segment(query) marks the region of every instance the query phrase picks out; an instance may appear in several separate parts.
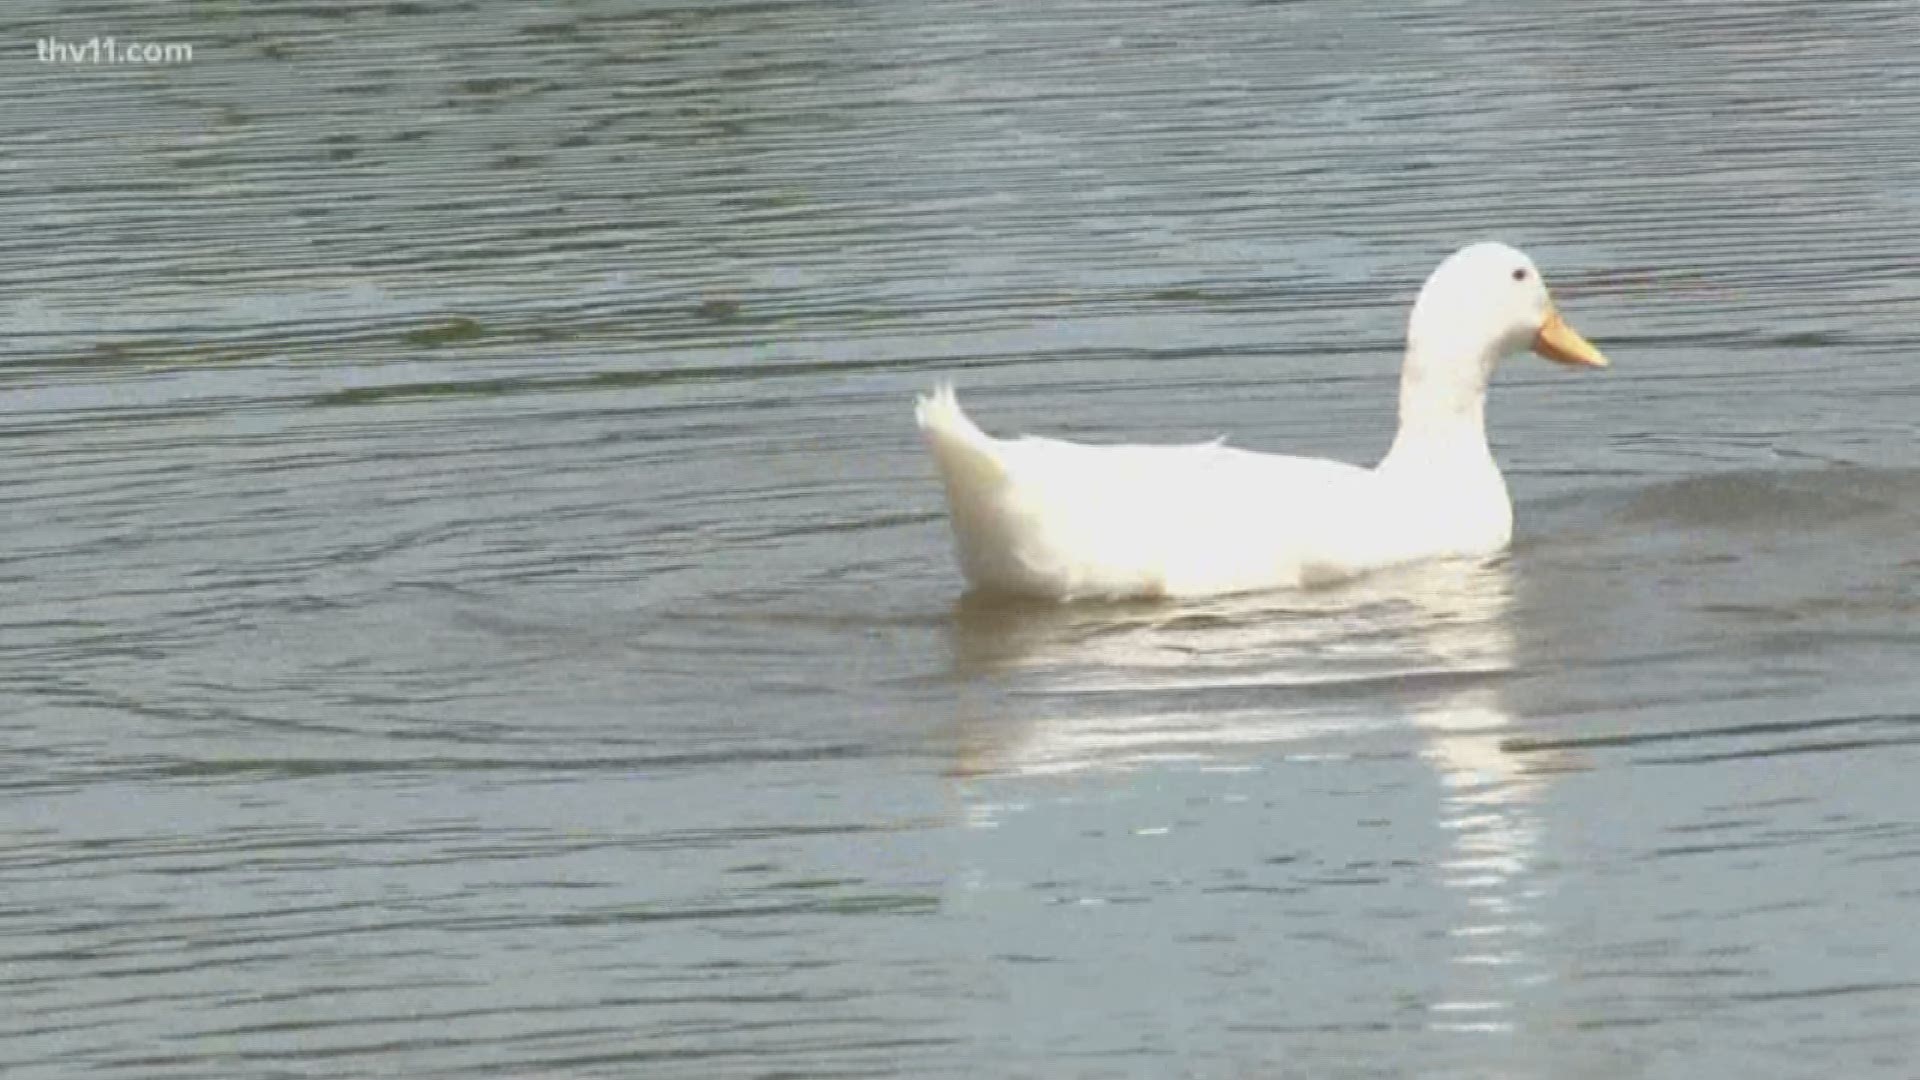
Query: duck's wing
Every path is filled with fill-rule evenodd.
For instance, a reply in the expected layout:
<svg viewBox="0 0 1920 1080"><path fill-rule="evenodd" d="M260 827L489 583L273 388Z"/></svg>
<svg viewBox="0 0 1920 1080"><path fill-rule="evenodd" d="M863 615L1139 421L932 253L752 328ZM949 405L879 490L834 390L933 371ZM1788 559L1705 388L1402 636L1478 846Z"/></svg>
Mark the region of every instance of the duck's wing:
<svg viewBox="0 0 1920 1080"><path fill-rule="evenodd" d="M1250 452L1216 442L1192 445L1094 445L1049 438L992 439L969 422L949 395L921 402L921 424L942 474L963 566L975 586L1054 597L1186 595L1297 584L1344 542L1354 515L1367 516L1373 489L1372 471L1337 461Z"/></svg>
<svg viewBox="0 0 1920 1080"><path fill-rule="evenodd" d="M1043 437L1029 436L999 442L998 458L1010 479L1023 482L1091 483L1139 491L1154 490L1188 499L1215 497L1237 500L1263 492L1300 491L1370 475L1370 470L1337 460L1258 452L1225 445L1224 440L1184 445L1125 444L1088 444Z"/></svg>
<svg viewBox="0 0 1920 1080"><path fill-rule="evenodd" d="M1007 504L1029 507L1062 561L1116 582L1145 581L1145 592L1162 595L1199 595L1295 585L1367 560L1373 545L1368 523L1378 519L1375 476L1370 470L1333 460L1254 452L1218 444L1097 446L1036 439L1012 443L1006 456L1014 494Z"/></svg>

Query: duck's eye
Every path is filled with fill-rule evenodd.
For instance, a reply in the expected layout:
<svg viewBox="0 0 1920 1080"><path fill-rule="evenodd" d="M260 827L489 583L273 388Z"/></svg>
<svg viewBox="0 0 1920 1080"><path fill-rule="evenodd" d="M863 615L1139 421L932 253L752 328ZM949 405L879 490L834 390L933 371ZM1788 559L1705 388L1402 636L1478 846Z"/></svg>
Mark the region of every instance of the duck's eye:
<svg viewBox="0 0 1920 1080"><path fill-rule="evenodd" d="M1512 279L1517 282L1525 281L1528 276L1528 271L1524 268L1516 268L1511 273Z"/></svg>

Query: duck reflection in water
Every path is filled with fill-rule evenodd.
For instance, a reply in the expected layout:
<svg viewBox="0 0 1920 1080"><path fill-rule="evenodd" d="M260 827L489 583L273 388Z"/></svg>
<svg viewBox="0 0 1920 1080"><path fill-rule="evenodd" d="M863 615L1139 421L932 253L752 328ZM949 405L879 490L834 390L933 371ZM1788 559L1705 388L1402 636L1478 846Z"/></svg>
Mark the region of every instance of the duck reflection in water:
<svg viewBox="0 0 1920 1080"><path fill-rule="evenodd" d="M1501 560L1438 562L1376 574L1334 588L1225 598L1181 604L1032 605L970 594L953 610L951 632L956 674L964 687L954 770L965 798L991 803L997 780L1178 765L1256 770L1263 755L1339 760L1356 741L1398 743L1412 730L1437 781L1436 818L1447 844L1433 859L1434 875L1459 907L1447 929L1456 978L1428 1008L1434 1030L1496 1032L1510 1029L1513 1004L1544 976L1534 949L1541 831L1537 805L1553 763L1537 752L1518 758L1502 747L1514 727L1506 690L1516 676L1512 572Z"/></svg>

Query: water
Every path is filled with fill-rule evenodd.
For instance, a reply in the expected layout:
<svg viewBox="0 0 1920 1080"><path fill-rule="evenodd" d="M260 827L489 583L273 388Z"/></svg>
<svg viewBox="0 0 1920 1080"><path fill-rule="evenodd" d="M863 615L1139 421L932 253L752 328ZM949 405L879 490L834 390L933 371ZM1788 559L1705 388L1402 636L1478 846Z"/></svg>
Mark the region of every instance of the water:
<svg viewBox="0 0 1920 1080"><path fill-rule="evenodd" d="M1031 3L418 3L38 6L5 14L5 329L0 345L0 723L8 752L0 783L0 1070L9 1076L1911 1077L1920 1041L1920 794L1920 449L1917 445L1920 11L1901 3ZM1053 610L961 602L933 476L910 427L911 394L950 376L984 425L1099 439L1195 439L1372 460L1389 439L1399 335L1415 283L1453 246L1491 234L1529 249L1570 317L1617 365L1591 377L1517 360L1496 381L1492 426L1517 501L1517 547L1493 567L1422 567L1327 591L1188 605ZM190 41L191 64L135 68L35 63L32 39Z"/></svg>

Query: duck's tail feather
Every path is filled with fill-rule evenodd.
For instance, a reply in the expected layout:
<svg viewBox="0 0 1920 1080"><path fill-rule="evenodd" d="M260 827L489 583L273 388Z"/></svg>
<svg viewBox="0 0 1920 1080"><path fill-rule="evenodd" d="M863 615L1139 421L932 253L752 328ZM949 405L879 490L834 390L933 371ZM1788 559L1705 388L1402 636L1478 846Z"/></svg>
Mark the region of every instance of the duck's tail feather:
<svg viewBox="0 0 1920 1080"><path fill-rule="evenodd" d="M1005 467L996 451L995 441L978 428L963 411L951 383L940 383L931 392L917 398L915 415L920 430L949 484L964 487L995 484L1006 477Z"/></svg>

